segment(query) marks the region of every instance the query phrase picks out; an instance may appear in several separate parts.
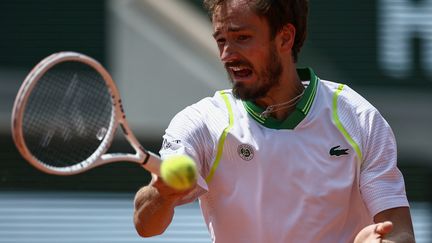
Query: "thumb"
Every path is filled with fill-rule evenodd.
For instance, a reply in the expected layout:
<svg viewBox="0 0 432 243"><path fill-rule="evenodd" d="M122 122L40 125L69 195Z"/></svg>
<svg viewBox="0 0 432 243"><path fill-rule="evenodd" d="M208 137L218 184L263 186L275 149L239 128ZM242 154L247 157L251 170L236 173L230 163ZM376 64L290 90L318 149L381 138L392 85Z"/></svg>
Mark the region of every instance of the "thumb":
<svg viewBox="0 0 432 243"><path fill-rule="evenodd" d="M375 232L381 235L385 235L391 232L393 228L393 223L389 221L384 221L386 222L378 223L375 229Z"/></svg>

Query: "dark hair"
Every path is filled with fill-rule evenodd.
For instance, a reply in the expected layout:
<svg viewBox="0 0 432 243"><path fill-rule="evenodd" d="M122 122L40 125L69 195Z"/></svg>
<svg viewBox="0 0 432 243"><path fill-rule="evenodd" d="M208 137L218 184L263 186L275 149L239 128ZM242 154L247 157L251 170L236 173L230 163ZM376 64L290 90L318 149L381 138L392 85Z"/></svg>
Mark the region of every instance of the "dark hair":
<svg viewBox="0 0 432 243"><path fill-rule="evenodd" d="M306 38L307 34L308 1L309 0L250 0L248 4L251 9L259 16L263 17L268 21L270 29L271 38L274 38L275 36L286 24L290 23L296 28L296 33L292 51L294 61L297 62L299 52ZM203 3L204 7L208 12L211 19L215 9L226 2L228 0L204 0Z"/></svg>

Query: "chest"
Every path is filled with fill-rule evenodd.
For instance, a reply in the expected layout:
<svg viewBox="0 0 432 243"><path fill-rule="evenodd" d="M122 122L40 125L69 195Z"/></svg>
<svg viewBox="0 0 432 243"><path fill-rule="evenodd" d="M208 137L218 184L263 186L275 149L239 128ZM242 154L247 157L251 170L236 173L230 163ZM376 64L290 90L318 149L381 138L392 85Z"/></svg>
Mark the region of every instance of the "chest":
<svg viewBox="0 0 432 243"><path fill-rule="evenodd" d="M227 135L223 148L222 158L216 170L213 187L219 193L225 193L232 196L236 191L254 194L258 192L264 195L269 189L272 193L292 195L296 194L308 197L338 198L346 192L351 190L358 178L358 165L354 150L334 125L329 114L327 120L325 112L319 119L306 120L294 129L278 130L262 126L252 119L246 116L237 120Z"/></svg>

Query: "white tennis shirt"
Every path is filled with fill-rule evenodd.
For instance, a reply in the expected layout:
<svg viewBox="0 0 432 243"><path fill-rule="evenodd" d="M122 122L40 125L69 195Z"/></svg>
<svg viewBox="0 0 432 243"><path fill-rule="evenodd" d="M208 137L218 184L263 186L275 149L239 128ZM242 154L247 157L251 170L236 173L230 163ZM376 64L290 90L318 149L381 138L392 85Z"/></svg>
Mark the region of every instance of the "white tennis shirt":
<svg viewBox="0 0 432 243"><path fill-rule="evenodd" d="M394 136L387 122L373 106L348 86L318 79L310 68L298 70L300 78L305 81L306 90L295 111L284 121L261 117L263 109L251 103L235 99L230 90L221 91L186 108L175 116L166 131L162 148L160 152L162 157L185 153L193 157L197 163L200 173L199 185L204 190L199 196L202 212L213 241L218 243L261 242L352 242L356 234L365 226L372 223L373 216L381 211L395 207L408 206L402 175L396 166L396 145Z"/></svg>

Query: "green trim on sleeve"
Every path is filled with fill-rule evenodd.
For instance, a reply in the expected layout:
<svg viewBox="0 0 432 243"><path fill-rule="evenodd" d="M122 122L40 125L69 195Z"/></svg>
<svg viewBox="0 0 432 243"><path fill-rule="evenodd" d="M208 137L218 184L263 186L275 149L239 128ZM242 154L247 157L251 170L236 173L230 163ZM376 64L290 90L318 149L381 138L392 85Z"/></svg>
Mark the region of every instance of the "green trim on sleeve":
<svg viewBox="0 0 432 243"><path fill-rule="evenodd" d="M228 97L225 91L219 91L219 92L225 103L228 111L229 119L229 124L223 131L219 139L218 145L217 148L217 152L215 160L210 170L209 174L206 178L205 180L208 184L211 181L218 166L220 162L223 153L223 149L225 141L226 138L231 128L233 127L234 123L234 118L231 105Z"/></svg>
<svg viewBox="0 0 432 243"><path fill-rule="evenodd" d="M332 105L332 115L333 121L335 125L355 151L361 163L362 159L362 153L358 145L346 130L342 124L339 118L338 113L338 107L337 103L339 95L342 91L345 85L341 84L340 84L337 89L335 93L334 93Z"/></svg>

